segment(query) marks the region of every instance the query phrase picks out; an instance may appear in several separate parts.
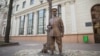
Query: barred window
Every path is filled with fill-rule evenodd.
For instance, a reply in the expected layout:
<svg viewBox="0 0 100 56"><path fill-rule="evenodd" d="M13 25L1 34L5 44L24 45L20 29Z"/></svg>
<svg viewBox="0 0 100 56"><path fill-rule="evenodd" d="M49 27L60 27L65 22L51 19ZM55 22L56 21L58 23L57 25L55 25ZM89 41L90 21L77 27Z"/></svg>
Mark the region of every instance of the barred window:
<svg viewBox="0 0 100 56"><path fill-rule="evenodd" d="M22 8L25 8L26 4L26 0L25 2L24 0Z"/></svg>
<svg viewBox="0 0 100 56"><path fill-rule="evenodd" d="M16 11L18 11L19 7L19 5L16 5Z"/></svg>
<svg viewBox="0 0 100 56"><path fill-rule="evenodd" d="M30 5L34 4L34 0L30 0Z"/></svg>
<svg viewBox="0 0 100 56"><path fill-rule="evenodd" d="M27 30L27 34L33 34L33 25L34 13L29 13L28 15L28 19Z"/></svg>
<svg viewBox="0 0 100 56"><path fill-rule="evenodd" d="M60 18L62 13L61 12L61 5L58 5L58 15Z"/></svg>
<svg viewBox="0 0 100 56"><path fill-rule="evenodd" d="M38 31L37 29L37 34L45 34L45 9L41 9L43 10L39 10L38 13L38 25L37 23L38 26L37 27Z"/></svg>
<svg viewBox="0 0 100 56"><path fill-rule="evenodd" d="M24 28L25 18L25 14L24 16L20 16L20 20L19 29L19 35L23 35L24 33Z"/></svg>

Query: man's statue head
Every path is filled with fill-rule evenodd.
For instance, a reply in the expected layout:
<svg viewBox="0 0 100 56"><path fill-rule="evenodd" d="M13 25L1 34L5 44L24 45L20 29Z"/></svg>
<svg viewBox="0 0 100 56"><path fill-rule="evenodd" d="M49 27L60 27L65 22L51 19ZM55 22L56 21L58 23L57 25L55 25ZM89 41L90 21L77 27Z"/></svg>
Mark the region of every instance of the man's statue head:
<svg viewBox="0 0 100 56"><path fill-rule="evenodd" d="M52 15L55 17L57 13L57 9L56 8L52 8Z"/></svg>

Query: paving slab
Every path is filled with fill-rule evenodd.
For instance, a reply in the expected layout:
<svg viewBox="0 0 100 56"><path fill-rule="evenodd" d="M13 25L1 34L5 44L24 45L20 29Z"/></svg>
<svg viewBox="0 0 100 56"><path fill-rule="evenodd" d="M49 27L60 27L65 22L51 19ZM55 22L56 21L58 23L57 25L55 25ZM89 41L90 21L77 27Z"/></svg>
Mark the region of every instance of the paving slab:
<svg viewBox="0 0 100 56"><path fill-rule="evenodd" d="M51 56L49 52L48 54L39 53L43 47L44 42L19 42L20 45L14 46L0 47L0 56ZM63 55L66 56L100 56L100 44L73 44L63 43ZM58 55L59 51L58 53L58 47L57 50L55 53L56 54L52 56L60 56ZM57 45L56 46L57 48Z"/></svg>
<svg viewBox="0 0 100 56"><path fill-rule="evenodd" d="M16 55L13 56L59 56L59 52L56 51L54 55L50 55L50 53L45 54L41 53L38 53L42 50L40 49L24 49L26 50L21 50L14 54ZM100 51L91 51L77 50L64 50L63 52L63 56L100 56Z"/></svg>

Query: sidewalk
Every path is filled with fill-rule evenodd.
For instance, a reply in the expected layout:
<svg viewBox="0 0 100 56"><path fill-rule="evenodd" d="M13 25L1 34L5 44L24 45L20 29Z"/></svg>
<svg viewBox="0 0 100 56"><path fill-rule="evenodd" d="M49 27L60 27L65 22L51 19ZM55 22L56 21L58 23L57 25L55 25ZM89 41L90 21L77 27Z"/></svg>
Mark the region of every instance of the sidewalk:
<svg viewBox="0 0 100 56"><path fill-rule="evenodd" d="M43 46L43 43L37 42L20 42L20 45L18 46L14 46L4 47L0 47L0 56L52 56L48 54L43 54L39 53L41 50ZM69 44L63 43L63 50L64 56L67 56L65 55L70 56L100 56L100 44ZM58 51L54 52L57 53L53 56L58 56Z"/></svg>

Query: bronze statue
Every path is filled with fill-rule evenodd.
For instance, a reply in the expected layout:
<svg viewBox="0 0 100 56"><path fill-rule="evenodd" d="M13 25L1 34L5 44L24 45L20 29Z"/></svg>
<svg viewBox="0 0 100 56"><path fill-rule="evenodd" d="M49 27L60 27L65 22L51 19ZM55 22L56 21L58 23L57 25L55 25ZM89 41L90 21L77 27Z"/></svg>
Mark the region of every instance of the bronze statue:
<svg viewBox="0 0 100 56"><path fill-rule="evenodd" d="M64 34L64 28L62 20L60 17L56 16L57 14L57 10L58 9L54 8L52 10L52 17L49 22L51 24L49 25L48 26L48 27L50 30L49 34L50 40L49 39L50 43L50 49L52 53L53 54L54 54L55 46L55 42L56 42L58 46L60 56L62 53L62 38Z"/></svg>
<svg viewBox="0 0 100 56"><path fill-rule="evenodd" d="M47 53L47 50L50 50L52 55L54 54L55 46L55 41L57 43L59 51L59 54L62 55L62 38L64 34L64 28L62 20L60 17L56 16L57 14L57 10L58 9L54 8L52 10L52 17L49 22L49 25L46 27L50 30L48 34L49 36L49 40L48 41L50 42L45 44L44 45L44 49L43 47L42 53ZM49 47L48 46L49 43Z"/></svg>

